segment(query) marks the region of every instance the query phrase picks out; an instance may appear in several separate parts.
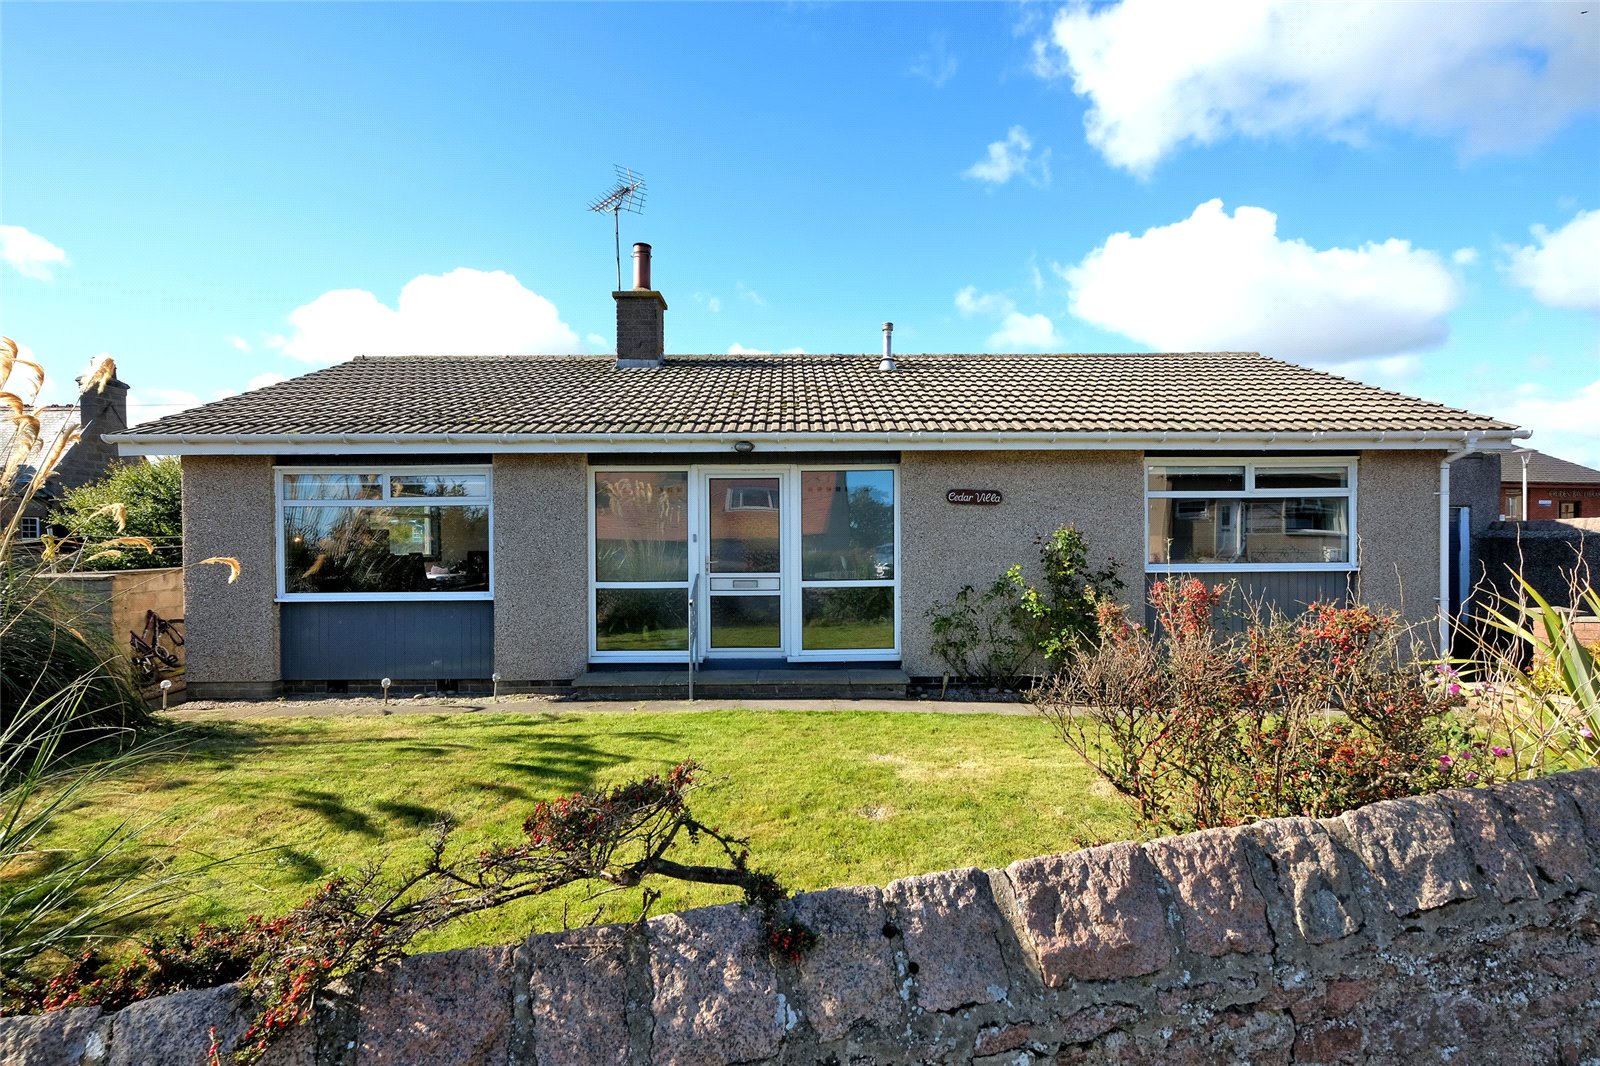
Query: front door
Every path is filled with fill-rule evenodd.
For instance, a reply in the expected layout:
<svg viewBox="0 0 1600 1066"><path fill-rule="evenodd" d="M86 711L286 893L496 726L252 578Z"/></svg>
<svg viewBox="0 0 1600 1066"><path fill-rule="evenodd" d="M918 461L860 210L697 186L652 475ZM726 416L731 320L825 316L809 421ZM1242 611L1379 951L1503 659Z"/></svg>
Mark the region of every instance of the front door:
<svg viewBox="0 0 1600 1066"><path fill-rule="evenodd" d="M706 593L706 616L700 627L702 658L778 658L790 653L785 638L786 561L784 547L784 507L787 473L780 471L743 471L736 473L709 473L704 476L705 521L701 563Z"/></svg>

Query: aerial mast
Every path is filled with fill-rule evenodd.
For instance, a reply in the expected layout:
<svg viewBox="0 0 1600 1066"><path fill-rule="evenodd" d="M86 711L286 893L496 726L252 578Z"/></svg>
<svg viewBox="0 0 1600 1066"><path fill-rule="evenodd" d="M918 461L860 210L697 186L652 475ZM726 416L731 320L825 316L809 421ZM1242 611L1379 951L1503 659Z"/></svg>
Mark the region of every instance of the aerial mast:
<svg viewBox="0 0 1600 1066"><path fill-rule="evenodd" d="M597 213L611 213L613 217L618 291L622 290L622 279L620 253L620 213L626 211L641 215L646 197L646 185L641 175L624 166L614 165L615 181L612 188L588 205L588 209Z"/></svg>

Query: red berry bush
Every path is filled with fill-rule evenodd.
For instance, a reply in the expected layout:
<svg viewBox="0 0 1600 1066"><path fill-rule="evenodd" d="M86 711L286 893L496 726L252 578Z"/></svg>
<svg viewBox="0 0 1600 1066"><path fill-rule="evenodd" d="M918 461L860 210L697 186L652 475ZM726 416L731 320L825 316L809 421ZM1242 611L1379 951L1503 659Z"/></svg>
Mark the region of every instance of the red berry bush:
<svg viewBox="0 0 1600 1066"><path fill-rule="evenodd" d="M1032 691L1033 705L1067 743L1134 804L1143 822L1154 831L1179 832L1287 815L1326 816L1379 800L1477 781L1487 770L1478 744L1453 710L1461 704L1460 687L1434 665L1416 658L1415 636L1398 615L1364 606L1317 603L1293 620L1256 611L1232 632L1216 625L1229 589L1192 580L1152 585L1155 631L1129 621L1123 606L1099 604L1099 645L1081 647L1063 660L1055 676Z"/></svg>

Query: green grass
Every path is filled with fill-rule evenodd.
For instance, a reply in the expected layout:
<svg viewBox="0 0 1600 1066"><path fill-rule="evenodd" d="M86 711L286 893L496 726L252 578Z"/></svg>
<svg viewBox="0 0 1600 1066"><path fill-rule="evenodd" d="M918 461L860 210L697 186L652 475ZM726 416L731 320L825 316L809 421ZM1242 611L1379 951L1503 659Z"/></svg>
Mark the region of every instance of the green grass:
<svg viewBox="0 0 1600 1066"><path fill-rule="evenodd" d="M84 844L123 820L147 824L144 840L181 849L184 862L218 854L243 856L196 883L193 896L140 920L143 928L281 911L301 900L319 879L381 859L397 865L421 853L431 821L447 810L460 821L456 847L475 851L489 840L513 838L534 800L659 772L691 757L706 765L708 785L694 794L691 805L701 820L750 839L753 865L773 871L791 889L883 883L900 876L968 865L990 866L1130 835L1135 829L1127 808L1034 717L905 713L714 711L708 712L354 717L187 724L184 754L146 765L62 818L52 845ZM427 949L515 940L535 928L559 927L567 903L574 923L604 904L606 921L635 916L638 893L613 893L594 903L573 889L477 917L427 941ZM672 910L735 899L727 889L658 882L665 894L656 909Z"/></svg>

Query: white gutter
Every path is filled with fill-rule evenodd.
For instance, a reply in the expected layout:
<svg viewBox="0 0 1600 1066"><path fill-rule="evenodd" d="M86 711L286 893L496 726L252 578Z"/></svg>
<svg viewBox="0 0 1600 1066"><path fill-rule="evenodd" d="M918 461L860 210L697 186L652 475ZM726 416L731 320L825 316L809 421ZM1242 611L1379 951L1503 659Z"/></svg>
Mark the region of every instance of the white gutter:
<svg viewBox="0 0 1600 1066"><path fill-rule="evenodd" d="M1450 452L1441 458L1439 467L1438 588L1437 602L1438 610L1439 654L1442 659L1451 656L1451 625L1449 595L1450 562L1449 553L1450 514L1451 499L1450 466L1456 460L1479 450L1479 433L1468 432L1464 447ZM1464 544L1461 550L1469 550L1469 546ZM1530 431L1520 431L1524 436ZM1462 589L1464 597L1468 590Z"/></svg>
<svg viewBox="0 0 1600 1066"><path fill-rule="evenodd" d="M136 430L104 436L124 455L280 454L298 452L319 454L492 453L565 453L653 451L728 452L740 441L749 441L758 452L891 448L903 450L1156 450L1226 451L1266 447L1343 448L1366 450L1435 450L1470 443L1470 450L1507 450L1529 430L1393 432L1337 432L1315 431L1228 434L1215 431L1151 433L1112 432L1080 433L1027 432L992 434L956 432L862 432L819 434L770 433L732 433L701 435L662 433L628 434L244 434L240 433L184 434L141 433Z"/></svg>

